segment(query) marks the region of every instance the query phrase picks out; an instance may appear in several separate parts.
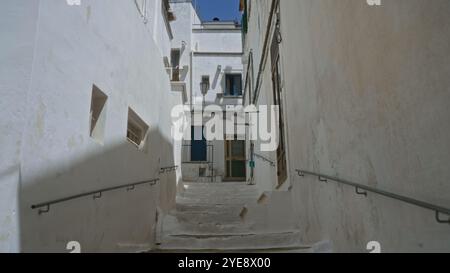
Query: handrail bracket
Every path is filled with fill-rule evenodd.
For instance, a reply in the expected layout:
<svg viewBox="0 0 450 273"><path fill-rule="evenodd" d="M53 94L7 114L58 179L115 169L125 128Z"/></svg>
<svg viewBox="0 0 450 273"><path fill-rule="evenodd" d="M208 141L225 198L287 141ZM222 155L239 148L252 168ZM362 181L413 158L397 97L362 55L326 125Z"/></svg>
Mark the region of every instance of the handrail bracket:
<svg viewBox="0 0 450 273"><path fill-rule="evenodd" d="M328 179L325 178L321 176L318 176L319 181L323 182L328 183Z"/></svg>
<svg viewBox="0 0 450 273"><path fill-rule="evenodd" d="M94 194L93 197L94 200L102 198L102 192L98 192Z"/></svg>
<svg viewBox="0 0 450 273"><path fill-rule="evenodd" d="M450 214L449 216L448 214L449 218L447 220L443 220L441 217L441 215L442 213L438 211L436 211L436 221L441 224L450 224Z"/></svg>
<svg viewBox="0 0 450 273"><path fill-rule="evenodd" d="M50 211L50 205L46 205L45 208L46 209L39 209L38 212L39 215L47 213Z"/></svg>
<svg viewBox="0 0 450 273"><path fill-rule="evenodd" d="M366 198L368 195L367 191L362 190L358 187L355 187L355 190L356 194L365 196Z"/></svg>

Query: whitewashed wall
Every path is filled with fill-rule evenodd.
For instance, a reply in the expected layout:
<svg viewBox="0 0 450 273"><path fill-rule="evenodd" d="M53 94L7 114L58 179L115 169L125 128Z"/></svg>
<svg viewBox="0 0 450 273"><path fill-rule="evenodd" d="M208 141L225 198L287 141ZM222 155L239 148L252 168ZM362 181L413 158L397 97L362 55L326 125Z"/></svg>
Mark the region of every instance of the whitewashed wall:
<svg viewBox="0 0 450 273"><path fill-rule="evenodd" d="M161 183L157 187L141 186L130 192L120 190L103 194L103 198L94 201L91 196L52 206L49 213L41 215L29 208L32 204L90 191L159 177L159 167L176 163L169 122L165 121L171 104L179 104L177 97L170 93L170 84L162 63L161 47L171 48L169 44L158 46L137 12L133 1L82 0L82 6L67 6L65 1L53 0L35 1L13 0L4 2L0 13L2 41L0 54L10 56L0 65L1 101L2 105L1 132L11 132L1 136L2 157L0 179L2 202L8 200L9 206L0 206L0 251L65 252L67 241L79 241L84 252L109 252L145 249L153 244L157 207L167 210L175 205L176 177L161 177ZM89 137L89 112L93 83L108 95L104 145L99 144ZM127 117L128 107L132 107L151 128L144 151L139 151L126 140ZM20 203L20 210L16 212L15 203ZM17 191L18 182L21 190Z"/></svg>
<svg viewBox="0 0 450 273"><path fill-rule="evenodd" d="M0 31L1 35L0 52L0 103L1 116L0 121L0 145L1 149L0 158L0 252L16 252L20 250L19 233L19 208L18 203L20 182L22 136L26 121L27 103L27 95L29 91L32 72L33 51L36 35L36 26L38 18L38 11L39 1L32 1L20 0L18 1L7 1L3 3L0 15Z"/></svg>
<svg viewBox="0 0 450 273"><path fill-rule="evenodd" d="M208 29L205 27L198 26L194 26L193 31L193 41L194 49L199 52L211 52L236 53L242 52L242 41L241 30L240 28L234 29L224 30Z"/></svg>
<svg viewBox="0 0 450 273"><path fill-rule="evenodd" d="M147 26L149 30L153 35L153 38L156 43L158 49L163 57L170 57L171 41L173 37L173 32L171 35L170 28L170 24L164 16L162 12L162 0L147 0L148 17L147 19L148 21ZM161 62L163 61L161 58Z"/></svg>
<svg viewBox="0 0 450 273"><path fill-rule="evenodd" d="M174 38L171 43L171 47L174 49L180 49L181 56L180 57L180 67L188 69L182 71L180 80L186 84L187 95L188 103L191 104L191 86L192 66L192 33L191 29L194 22L199 21L195 10L192 5L189 1L171 1L171 7L177 18L175 21L171 22L171 26L173 30Z"/></svg>
<svg viewBox="0 0 450 273"><path fill-rule="evenodd" d="M288 162L292 186L291 193L298 223L306 244L330 239L336 251L366 252L367 243L374 240L380 241L383 252L400 251L432 252L449 250L450 233L448 226L436 223L434 212L375 195L369 194L368 198L355 195L355 189L330 183L326 184L318 183L316 178L309 177L302 179L296 176L294 169L301 168L324 173L443 206L450 207L448 138L450 138L448 105L449 97L450 46L449 39L450 21L446 12L450 7L448 1L405 0L383 1L380 7L369 7L365 1L281 0L281 31L283 40L281 46L288 152ZM255 54L255 69L258 65L271 1L255 0L252 4L246 53L252 48ZM260 103L271 102L270 60L263 75ZM257 184L265 190L273 188L273 181L267 181L268 168L256 163Z"/></svg>
<svg viewBox="0 0 450 273"><path fill-rule="evenodd" d="M259 1L251 1L251 9L248 15L248 32L246 33L243 46L244 50L243 60L244 64L244 84L247 76L248 64L250 60L250 70L248 73L248 80L246 94L246 105L253 103L249 101L248 92L251 92L252 100L255 96L254 90L257 84L260 63L263 53L263 48L268 22L272 0L261 0ZM270 191L274 190L277 185L277 172L276 167L258 157L254 158L255 164L254 181L257 185L260 192ZM270 70L270 60L265 65L261 78L259 94L256 106L269 106L273 105L272 77ZM271 161L276 163L276 151L261 151L261 145L264 144L259 141L255 141L255 153ZM247 155L250 156L250 142L247 142ZM289 187L289 179L284 187L285 188ZM252 50L252 62L249 57ZM250 120L251 123L259 122ZM249 90L250 86L253 90ZM250 130L248 133L251 134Z"/></svg>
<svg viewBox="0 0 450 273"><path fill-rule="evenodd" d="M205 97L205 101L206 105L211 104L222 105L223 101L222 98L225 91L226 85L225 77L227 73L241 74L243 73L241 56L239 53L230 55L218 54L208 54L194 53L193 72L193 100L196 105L202 105L203 100L203 96L200 89L200 84L203 76L209 76L210 80L210 89ZM234 103L242 102L242 99L237 99Z"/></svg>

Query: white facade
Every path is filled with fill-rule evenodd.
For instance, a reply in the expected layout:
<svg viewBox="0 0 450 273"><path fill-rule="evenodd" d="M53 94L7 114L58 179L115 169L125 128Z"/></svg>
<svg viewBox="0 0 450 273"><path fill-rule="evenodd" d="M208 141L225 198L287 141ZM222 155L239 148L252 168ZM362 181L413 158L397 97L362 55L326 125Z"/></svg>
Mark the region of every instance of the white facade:
<svg viewBox="0 0 450 273"><path fill-rule="evenodd" d="M170 48L170 35L168 29L159 26L166 24L161 1L148 1L148 21L141 17L142 11L133 1L82 0L80 6L69 6L66 1L52 0L33 1L12 0L3 2L0 14L0 55L0 90L1 94L0 145L2 149L0 164L0 252L66 252L66 243L78 240L84 252L132 251L149 248L155 240L155 227L157 210L163 213L174 207L178 173L160 174L160 168L179 164L180 156L173 153L178 150L171 136L170 108L182 102L181 94L171 92L169 79L163 65L163 58ZM70 196L156 178L161 180L156 186L137 186L133 191L119 190L103 193L99 200L89 196L50 206L49 213L38 214L38 210L31 209L32 205ZM104 113L103 138L99 141L90 137L90 110L93 85L97 86L107 97ZM143 149L139 150L126 139L129 107L149 126Z"/></svg>
<svg viewBox="0 0 450 273"><path fill-rule="evenodd" d="M220 21L212 22L202 22L193 6L191 1L170 1L172 9L178 18L171 24L175 38L172 42L172 48L180 51L181 55L179 64L180 74L180 80L185 87L188 98L186 103L195 114L201 114L201 106L216 105L225 110L227 105L242 105L242 95L227 96L226 85L226 75L239 75L242 82L242 35L240 26L233 22ZM225 164L224 141L219 141L208 142L207 159L211 162L203 163L191 162L190 153L190 141L184 141L183 158L185 162L182 167L184 179L188 181L221 182L225 175ZM201 84L202 80L205 76L209 78L209 89L206 95L202 95ZM204 177L199 177L199 171L202 167L208 169ZM193 124L199 128L208 120L204 119L203 124ZM179 86L179 84L173 82L172 85Z"/></svg>
<svg viewBox="0 0 450 273"><path fill-rule="evenodd" d="M355 188L332 182L322 183L314 176L298 177L297 168L336 177L444 207L450 207L449 159L450 115L448 106L450 81L448 75L450 68L450 21L446 11L450 8L450 2L417 0L399 1L383 1L381 6L368 6L366 1L288 0L247 0L248 16L248 31L245 36L244 53L245 69L249 72L245 103L257 96L256 105L274 104L271 45L278 20L281 35L277 37L280 50L281 83L288 178L283 185L277 185L277 152L255 152L275 163L274 167L259 157L255 159L254 180L266 200L265 205L248 210L248 218L274 211L284 216L268 223L268 228L277 229L276 223L285 223L284 229L290 225L286 219L295 221L292 227L299 229L304 243L311 244L321 241L329 241L336 252L366 252L369 241L379 241L382 252L449 252L450 233L447 225L436 222L434 211L407 204L401 201L370 193L366 196L355 194ZM448 219L448 215L442 214L441 219Z"/></svg>

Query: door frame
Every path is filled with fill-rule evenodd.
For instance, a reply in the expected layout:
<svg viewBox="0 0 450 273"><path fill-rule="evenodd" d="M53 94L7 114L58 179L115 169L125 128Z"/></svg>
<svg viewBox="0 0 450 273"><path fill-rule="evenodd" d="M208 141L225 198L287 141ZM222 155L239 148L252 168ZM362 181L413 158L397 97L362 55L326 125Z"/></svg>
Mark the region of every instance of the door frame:
<svg viewBox="0 0 450 273"><path fill-rule="evenodd" d="M224 183L225 182L232 182L230 181L239 182L245 182L247 179L247 162L246 153L247 155L246 146L246 141L244 140L238 140L237 136L232 140L227 140L225 137L224 146L224 160L225 174L223 178ZM229 162L233 162L231 161L240 161L244 162L244 177L228 177L228 170ZM244 143L243 150L243 156L241 157L234 157L230 155L230 157L228 156L231 151L231 146L232 145L228 144L234 141L241 141ZM231 172L232 174L232 169Z"/></svg>

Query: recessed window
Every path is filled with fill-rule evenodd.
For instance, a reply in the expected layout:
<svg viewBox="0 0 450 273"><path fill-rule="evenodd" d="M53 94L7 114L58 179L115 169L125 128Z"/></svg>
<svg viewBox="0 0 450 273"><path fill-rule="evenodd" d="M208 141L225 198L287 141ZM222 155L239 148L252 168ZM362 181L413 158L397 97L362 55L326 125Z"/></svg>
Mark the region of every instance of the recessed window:
<svg viewBox="0 0 450 273"><path fill-rule="evenodd" d="M229 74L225 75L226 79L225 94L225 96L242 96L242 75L240 74Z"/></svg>
<svg viewBox="0 0 450 273"><path fill-rule="evenodd" d="M108 98L107 95L102 92L98 87L94 85L92 91L91 103L90 114L90 136L98 142L102 143L104 139L104 132L106 120L106 103Z"/></svg>
<svg viewBox="0 0 450 273"><path fill-rule="evenodd" d="M141 147L142 149L145 144L145 138L147 134L149 127L131 108L129 108L128 115L127 137L128 141L130 142L140 149Z"/></svg>

